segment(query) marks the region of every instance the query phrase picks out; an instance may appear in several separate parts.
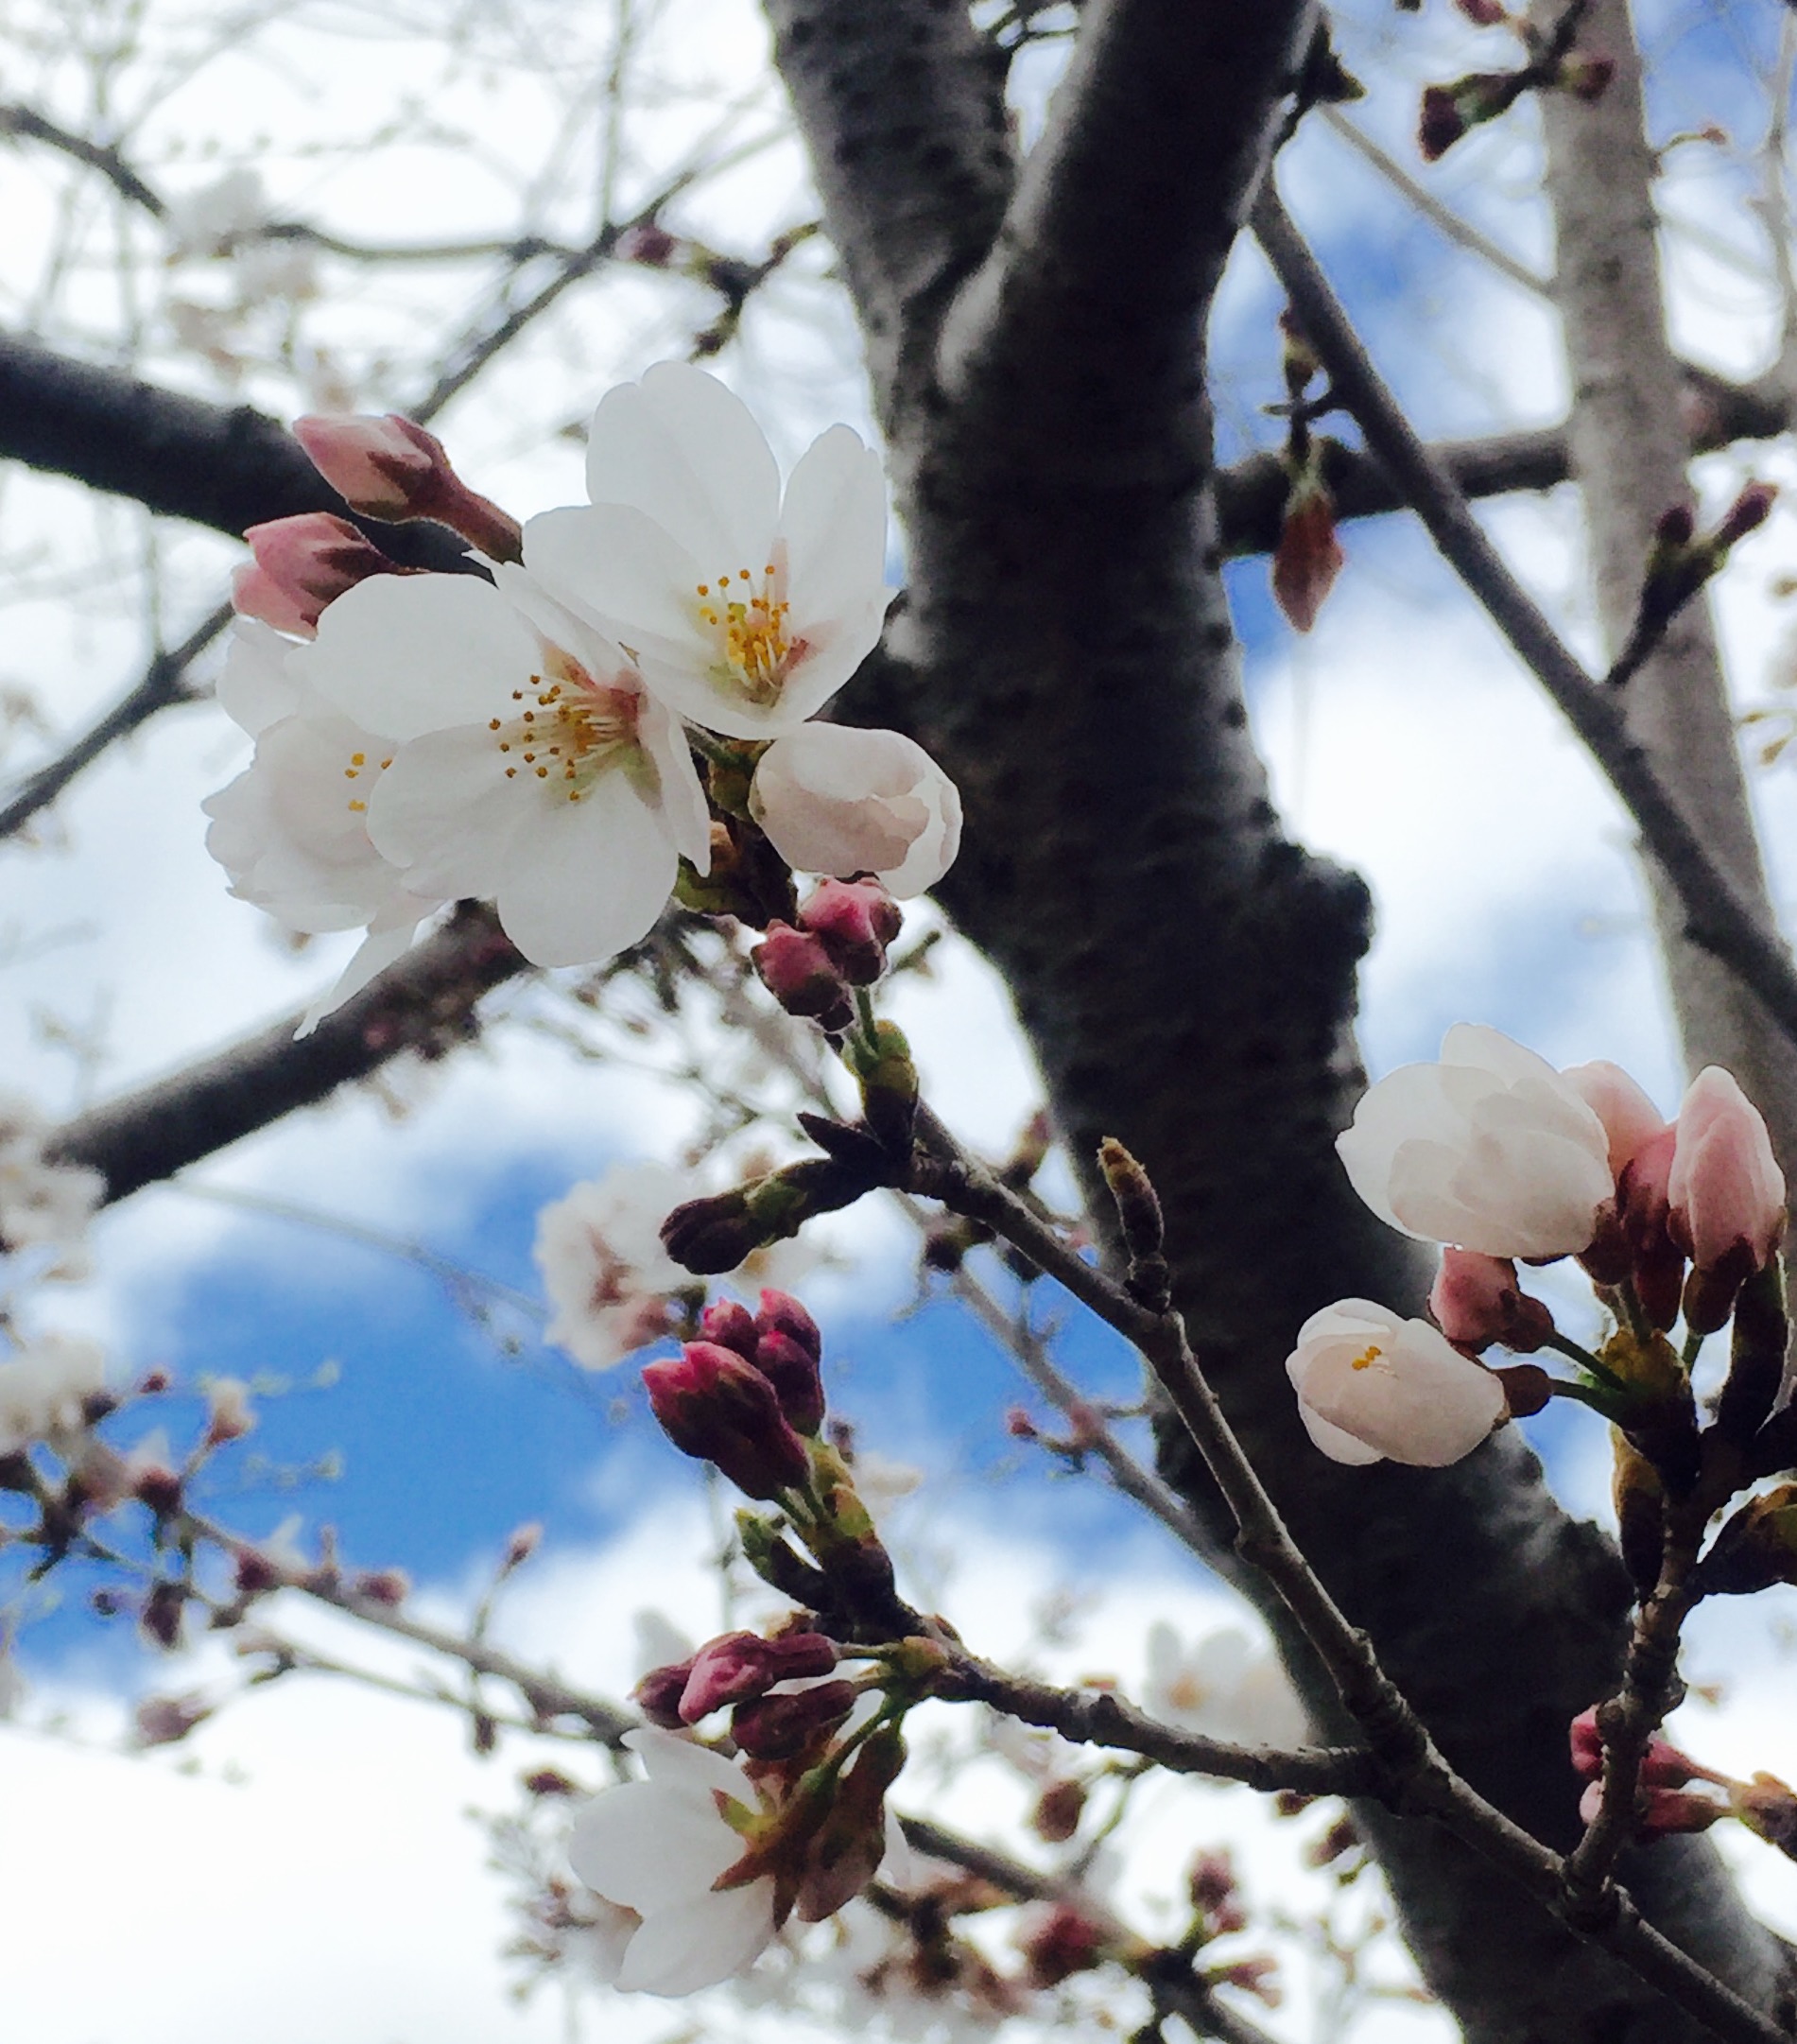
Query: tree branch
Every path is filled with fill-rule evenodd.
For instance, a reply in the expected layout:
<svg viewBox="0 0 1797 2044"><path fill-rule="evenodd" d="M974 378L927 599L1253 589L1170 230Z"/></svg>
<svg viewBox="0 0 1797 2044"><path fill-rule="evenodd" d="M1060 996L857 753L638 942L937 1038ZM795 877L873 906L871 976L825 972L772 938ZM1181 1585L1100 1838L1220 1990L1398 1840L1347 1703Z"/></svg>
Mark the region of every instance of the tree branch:
<svg viewBox="0 0 1797 2044"><path fill-rule="evenodd" d="M1775 1026L1797 1042L1797 965L1744 889L1719 865L1627 725L1623 709L1571 654L1476 521L1451 478L1413 431L1367 355L1326 280L1269 183L1255 208L1254 229L1308 337L1326 366L1336 395L1360 426L1371 448L1397 479L1437 546L1566 718L1614 788L1680 897L1690 939L1727 962L1756 994Z"/></svg>
<svg viewBox="0 0 1797 2044"><path fill-rule="evenodd" d="M49 1161L83 1165L104 1175L108 1204L168 1176L298 1108L315 1104L347 1083L366 1077L404 1050L434 1058L475 1032L475 1004L491 989L528 969L484 905L463 904L444 928L419 945L302 1040L295 1039L296 1015L167 1080L83 1114L63 1125L44 1147Z"/></svg>
<svg viewBox="0 0 1797 2044"><path fill-rule="evenodd" d="M130 166L115 146L97 144L62 128L33 110L19 104L0 105L0 134L38 141L100 172L125 199L159 220L167 217L166 202Z"/></svg>

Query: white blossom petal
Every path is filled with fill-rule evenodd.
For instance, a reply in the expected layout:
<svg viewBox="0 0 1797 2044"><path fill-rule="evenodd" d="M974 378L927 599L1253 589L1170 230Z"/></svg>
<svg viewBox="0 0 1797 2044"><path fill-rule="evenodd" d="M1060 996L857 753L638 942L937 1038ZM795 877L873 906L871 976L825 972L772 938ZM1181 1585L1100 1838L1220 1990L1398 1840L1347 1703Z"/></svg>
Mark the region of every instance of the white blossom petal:
<svg viewBox="0 0 1797 2044"><path fill-rule="evenodd" d="M773 1906L774 1883L770 1878L693 1898L677 1910L663 1910L647 1918L631 1939L615 1983L620 1991L641 1991L678 1997L721 1983L751 1966L774 1937Z"/></svg>
<svg viewBox="0 0 1797 2044"><path fill-rule="evenodd" d="M713 573L765 552L774 531L780 498L778 468L771 451L748 407L714 376L688 364L669 362L650 367L639 383L615 387L599 403L589 435L586 466L592 502L637 506Z"/></svg>
<svg viewBox="0 0 1797 2044"><path fill-rule="evenodd" d="M608 959L646 936L667 903L677 875L676 852L665 821L620 772L600 775L579 803L551 803L527 815L510 840L493 891L500 922L520 951L539 966L567 965Z"/></svg>

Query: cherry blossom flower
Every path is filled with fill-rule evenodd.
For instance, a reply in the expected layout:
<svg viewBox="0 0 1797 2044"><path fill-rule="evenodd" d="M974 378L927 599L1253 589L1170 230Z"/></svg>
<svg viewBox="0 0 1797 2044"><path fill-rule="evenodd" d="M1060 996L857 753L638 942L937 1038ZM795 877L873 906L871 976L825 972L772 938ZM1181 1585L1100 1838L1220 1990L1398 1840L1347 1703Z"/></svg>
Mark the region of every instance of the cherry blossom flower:
<svg viewBox="0 0 1797 2044"><path fill-rule="evenodd" d="M1561 1074L1597 1114L1607 1135L1611 1175L1619 1183L1630 1162L1668 1125L1641 1087L1621 1068L1609 1061L1599 1060L1565 1069Z"/></svg>
<svg viewBox="0 0 1797 2044"><path fill-rule="evenodd" d="M12 1357L0 1364L0 1454L10 1454L38 1441L55 1441L78 1432L84 1425L86 1402L104 1392L104 1359L99 1346L84 1339L49 1333L26 1342Z"/></svg>
<svg viewBox="0 0 1797 2044"><path fill-rule="evenodd" d="M751 812L783 858L794 869L848 878L873 873L897 899L912 898L937 883L950 868L960 845L961 805L958 788L922 748L898 733L812 722L772 743L758 764L749 797Z"/></svg>
<svg viewBox="0 0 1797 2044"><path fill-rule="evenodd" d="M605 395L593 421L586 459L591 508L553 510L527 522L524 543L525 563L557 598L632 650L648 687L684 718L730 737L770 738L797 729L841 686L878 640L884 615L885 494L878 459L846 425L830 428L802 458L782 494L775 458L746 407L710 374L683 363L664 363Z"/></svg>
<svg viewBox="0 0 1797 2044"><path fill-rule="evenodd" d="M762 1801L745 1770L724 1757L669 1732L646 1727L625 1735L623 1743L643 1758L649 1779L608 1790L590 1803L576 1821L568 1845L569 1862L582 1882L612 1903L635 1911L643 1920L625 1951L616 1987L679 1997L719 1983L749 1967L775 1935L775 1882L770 1874L729 1889L714 1885L743 1858L744 1841L720 1813L719 1798L759 1812Z"/></svg>
<svg viewBox="0 0 1797 2044"><path fill-rule="evenodd" d="M0 1093L0 1253L47 1247L59 1253L53 1275L74 1277L85 1274L86 1259L81 1247L87 1226L106 1189L103 1174L87 1168L46 1162L42 1146L53 1124L22 1096Z"/></svg>
<svg viewBox="0 0 1797 2044"><path fill-rule="evenodd" d="M1314 1443L1334 1461L1358 1464L1385 1458L1418 1466L1445 1466L1471 1452L1509 1415L1504 1392L1496 1377L1469 1360L1427 1322L1403 1319L1373 1302L1346 1298L1307 1319L1286 1368L1299 1397L1300 1414Z"/></svg>
<svg viewBox="0 0 1797 2044"><path fill-rule="evenodd" d="M201 806L212 820L206 848L230 875L232 893L264 909L292 931L315 934L362 927L365 942L302 1025L301 1035L399 958L413 943L419 925L447 898L420 894L368 836L369 794L393 759L394 739L352 719L311 687L293 664L302 650L260 621L239 618L218 692L221 706L257 742L251 767Z"/></svg>
<svg viewBox="0 0 1797 2044"><path fill-rule="evenodd" d="M1336 1146L1356 1192L1374 1213L1406 1234L1504 1257L1545 1258L1584 1251L1598 1233L1601 1209L1614 1195L1609 1136L1602 1119L1577 1089L1537 1055L1490 1028L1460 1023L1447 1031L1439 1064L1402 1066L1368 1090Z"/></svg>
<svg viewBox="0 0 1797 2044"><path fill-rule="evenodd" d="M605 1370L671 1329L668 1295L692 1287L691 1276L668 1257L660 1240L660 1222L691 1190L683 1175L657 1163L617 1165L598 1180L580 1183L539 1212L533 1255L555 1313L545 1336L590 1370Z"/></svg>
<svg viewBox="0 0 1797 2044"><path fill-rule="evenodd" d="M702 872L709 867L709 814L682 731L614 644L544 597L521 570L500 564L496 586L464 576L378 577L355 586L323 613L317 641L289 657L292 669L344 713L389 732L398 746L368 796L367 826L372 845L405 874L406 888L423 898L490 897L511 942L541 966L598 962L644 937L666 903L683 852Z"/></svg>
<svg viewBox="0 0 1797 2044"><path fill-rule="evenodd" d="M1300 1746L1309 1734L1306 1713L1273 1654L1255 1645L1240 1628L1223 1627L1187 1648L1171 1626L1158 1620L1149 1628L1146 1642L1147 1669L1143 1696L1148 1710L1167 1724L1212 1738L1279 1747Z"/></svg>

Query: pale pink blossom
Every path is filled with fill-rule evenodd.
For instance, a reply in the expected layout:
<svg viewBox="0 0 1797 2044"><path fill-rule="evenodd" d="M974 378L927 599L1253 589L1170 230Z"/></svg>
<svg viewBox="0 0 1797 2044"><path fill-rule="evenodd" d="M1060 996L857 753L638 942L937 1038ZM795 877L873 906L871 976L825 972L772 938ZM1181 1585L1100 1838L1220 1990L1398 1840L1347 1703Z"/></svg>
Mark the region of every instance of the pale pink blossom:
<svg viewBox="0 0 1797 2044"><path fill-rule="evenodd" d="M1620 1181L1624 1169L1647 1144L1668 1126L1646 1092L1620 1067L1609 1061L1598 1060L1564 1069L1561 1076L1594 1111L1604 1127L1609 1148L1609 1161L1613 1179Z"/></svg>
<svg viewBox="0 0 1797 2044"><path fill-rule="evenodd" d="M1782 1239L1786 1222L1786 1187L1763 1118L1728 1072L1711 1065L1699 1073L1682 1102L1667 1189L1672 1231L1701 1272L1710 1272L1743 1248L1754 1270L1765 1268Z"/></svg>
<svg viewBox="0 0 1797 2044"><path fill-rule="evenodd" d="M88 1224L106 1191L104 1175L92 1169L46 1161L43 1145L54 1127L50 1119L21 1096L0 1093L0 1254L28 1249L51 1249L59 1253L53 1275L74 1278L86 1273L84 1243Z"/></svg>
<svg viewBox="0 0 1797 2044"><path fill-rule="evenodd" d="M669 1259L660 1240L660 1223L691 1191L684 1176L657 1163L618 1165L598 1180L580 1183L539 1212L533 1255L555 1314L544 1336L590 1370L605 1370L670 1330L669 1295L692 1286L692 1276Z"/></svg>
<svg viewBox="0 0 1797 2044"><path fill-rule="evenodd" d="M521 531L517 522L493 502L470 489L456 472L441 442L417 423L397 414L382 416L332 414L302 417L292 431L323 476L356 511L393 522L427 519L445 525L492 560L516 562L520 556Z"/></svg>
<svg viewBox="0 0 1797 2044"><path fill-rule="evenodd" d="M1467 1250L1446 1248L1427 1302L1437 1324L1449 1341L1461 1347L1481 1348L1498 1342L1517 1353L1531 1353L1540 1348L1555 1327L1548 1307L1521 1291L1514 1261Z"/></svg>
<svg viewBox="0 0 1797 2044"><path fill-rule="evenodd" d="M1235 1626L1210 1633L1188 1648L1170 1625L1157 1620L1150 1627L1146 1641L1147 1669L1142 1699L1147 1708L1165 1723L1212 1738L1250 1744L1287 1747L1303 1744L1308 1734L1308 1717L1274 1654Z"/></svg>
<svg viewBox="0 0 1797 2044"><path fill-rule="evenodd" d="M922 748L900 734L813 722L771 744L757 765L749 798L752 814L788 866L849 880L859 874L873 874L892 895L903 900L923 892L942 878L956 858L962 828L959 791Z"/></svg>
<svg viewBox="0 0 1797 2044"><path fill-rule="evenodd" d="M716 1885L744 1856L745 1841L720 1814L719 1798L759 1813L762 1799L744 1769L722 1756L666 1731L648 1727L626 1734L623 1743L643 1758L649 1779L603 1791L577 1818L568 1844L568 1860L579 1879L609 1902L634 1911L642 1919L624 1954L615 1983L618 1988L679 1997L719 1983L751 1966L774 1937L775 1882L770 1875L722 1890Z"/></svg>
<svg viewBox="0 0 1797 2044"><path fill-rule="evenodd" d="M105 1390L104 1357L98 1346L86 1339L49 1333L24 1342L9 1359L0 1362L0 1454L9 1454L43 1440L65 1445L84 1428L86 1401L100 1395Z"/></svg>
<svg viewBox="0 0 1797 2044"><path fill-rule="evenodd" d="M797 729L835 694L877 642L885 613L885 493L878 459L848 426L834 426L810 446L782 492L775 457L747 407L713 376L687 364L664 363L605 395L593 421L586 456L591 509L558 509L528 521L524 539L525 563L557 597L633 652L648 687L684 718L728 736L768 739Z"/></svg>
<svg viewBox="0 0 1797 2044"><path fill-rule="evenodd" d="M1447 1031L1440 1063L1402 1066L1368 1090L1336 1146L1356 1190L1374 1213L1408 1235L1506 1257L1545 1258L1584 1251L1598 1233L1601 1209L1614 1195L1609 1135L1602 1121L1575 1087L1534 1053L1490 1028L1460 1023Z"/></svg>
<svg viewBox="0 0 1797 2044"><path fill-rule="evenodd" d="M1334 1461L1367 1464L1384 1458L1418 1466L1443 1466L1470 1454L1509 1413L1498 1378L1467 1358L1428 1323L1402 1318L1373 1302L1347 1298L1307 1319L1286 1368L1299 1397L1300 1414L1314 1443Z"/></svg>
<svg viewBox="0 0 1797 2044"><path fill-rule="evenodd" d="M366 826L373 846L404 874L406 888L421 898L489 897L513 944L541 966L600 962L646 935L667 902L683 853L702 872L709 867L710 818L683 732L615 645L548 599L520 569L501 565L496 586L466 576L381 577L360 584L325 611L317 642L291 656L300 677L345 713L390 734L397 748L370 792Z"/></svg>

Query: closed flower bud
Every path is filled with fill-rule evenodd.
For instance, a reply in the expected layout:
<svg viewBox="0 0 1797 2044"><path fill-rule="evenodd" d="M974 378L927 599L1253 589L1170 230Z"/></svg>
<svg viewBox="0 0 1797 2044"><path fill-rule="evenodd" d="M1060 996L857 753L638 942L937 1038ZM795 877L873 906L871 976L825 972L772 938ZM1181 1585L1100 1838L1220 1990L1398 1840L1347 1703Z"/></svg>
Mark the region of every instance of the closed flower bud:
<svg viewBox="0 0 1797 2044"><path fill-rule="evenodd" d="M791 1340L816 1362L821 1360L822 1335L813 1316L794 1296L773 1288L762 1288L759 1296L759 1308L753 1324L760 1337L778 1333Z"/></svg>
<svg viewBox="0 0 1797 2044"><path fill-rule="evenodd" d="M865 1117L873 1134L891 1148L908 1152L919 1098L919 1079L907 1038L896 1025L883 1020L876 1025L873 1048L852 1039L843 1058L860 1085Z"/></svg>
<svg viewBox="0 0 1797 2044"><path fill-rule="evenodd" d="M1658 1735L1650 1739L1642 1761L1638 1778L1644 1788L1682 1789L1695 1779L1710 1780L1714 1776ZM1579 1714L1570 1724L1571 1758L1575 1773L1587 1781L1600 1781L1603 1763L1603 1743L1595 1706Z"/></svg>
<svg viewBox="0 0 1797 2044"><path fill-rule="evenodd" d="M750 954L757 976L785 1011L793 1015L815 1019L826 1030L835 1033L851 1026L855 1011L846 987L827 948L814 936L778 921L769 924L765 939Z"/></svg>
<svg viewBox="0 0 1797 2044"><path fill-rule="evenodd" d="M742 1752L758 1760L787 1761L799 1758L817 1741L835 1732L848 1717L860 1693L853 1682L839 1679L817 1683L803 1689L787 1693L765 1695L738 1706L732 1719L732 1738Z"/></svg>
<svg viewBox="0 0 1797 2044"><path fill-rule="evenodd" d="M1032 1830L1046 1843L1061 1844L1072 1838L1078 1829L1087 1799L1086 1787L1077 1779L1067 1778L1051 1783L1039 1797L1030 1819Z"/></svg>
<svg viewBox="0 0 1797 2044"><path fill-rule="evenodd" d="M800 1434L816 1435L825 1416L825 1401L818 1360L810 1351L784 1332L773 1331L760 1337L753 1358L754 1365L771 1383L786 1418Z"/></svg>
<svg viewBox="0 0 1797 2044"><path fill-rule="evenodd" d="M1521 1292L1513 1260L1449 1247L1443 1251L1442 1263L1429 1296L1429 1308L1444 1336L1458 1346L1481 1349L1497 1342L1516 1353L1534 1353L1554 1332L1553 1317L1546 1305Z"/></svg>
<svg viewBox="0 0 1797 2044"><path fill-rule="evenodd" d="M1717 543L1723 547L1730 546L1764 523L1769 516L1778 493L1775 485L1753 480L1743 488L1719 525L1716 536Z"/></svg>
<svg viewBox="0 0 1797 2044"><path fill-rule="evenodd" d="M349 523L329 513L312 512L249 527L244 535L253 556L254 567L240 571L233 587L233 607L241 615L258 616L277 629L306 636L314 635L324 607L370 576L400 572L396 563Z"/></svg>
<svg viewBox="0 0 1797 2044"><path fill-rule="evenodd" d="M1491 1372L1471 1361L1428 1323L1402 1319L1373 1302L1349 1299L1325 1308L1306 1321L1286 1368L1299 1397L1300 1414L1313 1441L1330 1458L1344 1463L1369 1463L1385 1458L1418 1466L1442 1466L1462 1459L1510 1416L1503 1390Z"/></svg>
<svg viewBox="0 0 1797 2044"><path fill-rule="evenodd" d="M1797 1794L1789 1786L1770 1774L1756 1773L1750 1782L1730 1784L1730 1804L1736 1817L1754 1833L1788 1857L1797 1861Z"/></svg>
<svg viewBox="0 0 1797 2044"><path fill-rule="evenodd" d="M758 764L749 800L750 812L782 857L795 869L850 879L859 874L873 874L900 899L922 893L942 877L958 855L961 826L961 803L954 784L918 744L899 734L810 721L772 743Z"/></svg>
<svg viewBox="0 0 1797 2044"><path fill-rule="evenodd" d="M1045 1916L1023 1937L1021 1947L1031 1984L1042 1989L1058 1985L1078 1972L1091 1969L1102 1961L1105 1941L1099 1926L1069 1902L1052 1903Z"/></svg>
<svg viewBox="0 0 1797 2044"><path fill-rule="evenodd" d="M644 1675L631 1693L644 1716L652 1724L666 1729L677 1730L683 1726L679 1708L697 1657L690 1656L683 1660L657 1667Z"/></svg>
<svg viewBox="0 0 1797 2044"><path fill-rule="evenodd" d="M759 1333L755 1319L744 1305L735 1300L720 1299L707 1305L700 1318L700 1332L703 1339L734 1351L752 1361Z"/></svg>
<svg viewBox="0 0 1797 2044"><path fill-rule="evenodd" d="M1637 1797L1633 1835L1642 1842L1675 1833L1699 1833L1731 1813L1726 1806L1704 1795L1673 1789L1647 1788ZM1593 1780L1581 1798L1580 1816L1587 1825L1594 1820L1602 1805L1602 1783Z"/></svg>
<svg viewBox="0 0 1797 2044"><path fill-rule="evenodd" d="M1684 1300L1687 1324L1697 1332L1710 1332L1726 1321L1738 1287L1750 1272L1764 1269L1777 1250L1786 1223L1786 1187L1763 1120L1729 1074L1712 1065L1697 1075L1681 1107L1667 1186L1670 1235L1695 1265Z"/></svg>
<svg viewBox="0 0 1797 2044"><path fill-rule="evenodd" d="M518 562L522 557L521 531L517 522L487 499L471 491L457 475L441 443L422 426L399 415L313 415L297 420L292 430L321 475L357 512L396 524L424 518L445 526L497 561Z"/></svg>
<svg viewBox="0 0 1797 2044"><path fill-rule="evenodd" d="M772 1641L748 1632L737 1632L711 1640L694 1656L678 1709L682 1724L692 1725L714 1710L760 1696L778 1682L826 1675L837 1666L837 1648L829 1639L816 1633L791 1634Z"/></svg>
<svg viewBox="0 0 1797 2044"><path fill-rule="evenodd" d="M851 985L872 985L886 969L887 949L896 939L902 926L902 913L889 891L876 880L852 881L826 879L815 889L799 912L800 927L821 942L841 976Z"/></svg>
<svg viewBox="0 0 1797 2044"><path fill-rule="evenodd" d="M1579 1091L1543 1060L1493 1029L1461 1024L1447 1031L1439 1064L1402 1066L1368 1090L1336 1146L1355 1189L1373 1211L1408 1235L1503 1257L1546 1258L1581 1253L1592 1243L1615 1191L1606 1127Z"/></svg>
<svg viewBox="0 0 1797 2044"><path fill-rule="evenodd" d="M749 1497L771 1499L804 1481L810 1466L804 1445L785 1418L771 1383L743 1358L712 1342L692 1342L678 1359L649 1364L642 1373L654 1414L671 1442L685 1454L711 1463Z"/></svg>
<svg viewBox="0 0 1797 2044"><path fill-rule="evenodd" d="M1648 1095L1623 1069L1609 1061L1599 1060L1564 1069L1560 1077L1586 1100L1602 1124L1608 1143L1609 1164L1613 1178L1619 1182L1627 1166L1647 1142L1669 1127Z"/></svg>

